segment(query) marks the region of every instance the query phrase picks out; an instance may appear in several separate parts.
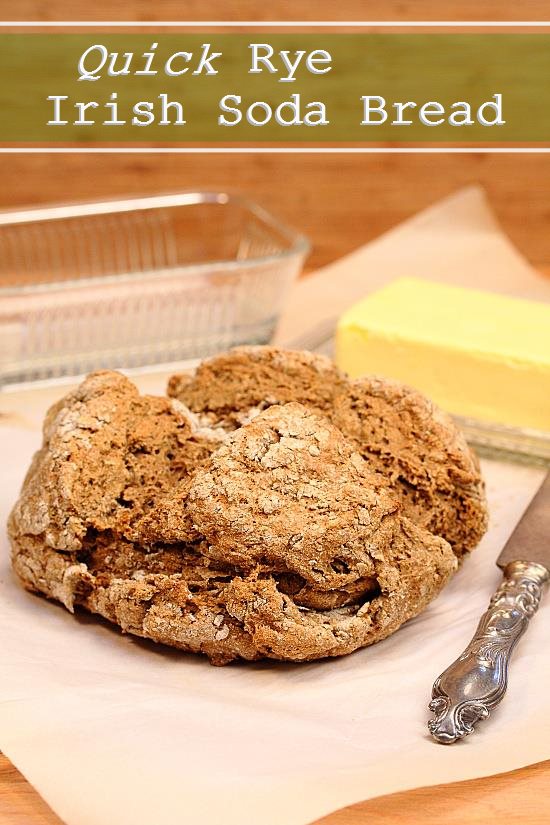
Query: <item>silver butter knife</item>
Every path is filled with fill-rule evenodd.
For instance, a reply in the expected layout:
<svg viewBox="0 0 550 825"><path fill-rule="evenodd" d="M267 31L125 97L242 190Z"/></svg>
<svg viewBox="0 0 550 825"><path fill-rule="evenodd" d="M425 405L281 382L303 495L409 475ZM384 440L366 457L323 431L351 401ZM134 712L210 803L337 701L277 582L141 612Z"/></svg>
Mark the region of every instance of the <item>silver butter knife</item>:
<svg viewBox="0 0 550 825"><path fill-rule="evenodd" d="M429 731L438 743L451 744L471 733L478 722L489 716L490 712L503 698L507 688L508 668L512 652L539 606L545 584L550 574L550 476L549 472L497 560L497 564L503 571L503 580L482 617L472 640L464 652L434 682L429 709L436 715L428 723Z"/></svg>

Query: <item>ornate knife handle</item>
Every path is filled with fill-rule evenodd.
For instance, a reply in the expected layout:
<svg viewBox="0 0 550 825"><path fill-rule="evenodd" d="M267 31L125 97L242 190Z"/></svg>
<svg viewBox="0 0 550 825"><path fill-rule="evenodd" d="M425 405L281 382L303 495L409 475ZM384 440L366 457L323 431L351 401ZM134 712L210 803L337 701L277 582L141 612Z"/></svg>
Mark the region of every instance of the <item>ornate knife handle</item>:
<svg viewBox="0 0 550 825"><path fill-rule="evenodd" d="M501 701L506 691L509 661L514 648L539 606L544 586L550 572L541 564L516 561L505 566L503 581L491 600L488 609L482 617L472 640L462 655L441 674L433 685L432 699L428 707L436 716L428 722L428 727L434 739L443 744L450 744L471 733L477 722L489 716L490 711Z"/></svg>

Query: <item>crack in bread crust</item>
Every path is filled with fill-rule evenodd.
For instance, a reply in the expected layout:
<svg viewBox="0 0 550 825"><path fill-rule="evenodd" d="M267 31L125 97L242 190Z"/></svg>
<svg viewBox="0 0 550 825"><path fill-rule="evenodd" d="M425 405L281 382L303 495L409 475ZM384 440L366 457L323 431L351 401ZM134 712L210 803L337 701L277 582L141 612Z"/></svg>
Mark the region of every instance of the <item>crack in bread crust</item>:
<svg viewBox="0 0 550 825"><path fill-rule="evenodd" d="M168 384L168 394L179 399L213 427L222 427L230 431L270 405L297 401L326 416L391 487L405 514L415 522L449 541L459 559L475 547L487 529L487 509L484 487L477 459L453 421L420 393L395 381L374 376L350 380L325 356L282 350L271 347L242 347L204 361L193 374L173 375Z"/></svg>
<svg viewBox="0 0 550 825"><path fill-rule="evenodd" d="M239 658L251 661L262 658L292 661L303 661L342 655L385 638L423 609L445 583L457 564L446 542L434 538L426 547L426 534L404 519L395 537L395 557L391 561L376 560L374 571L381 588L373 597L348 606L322 610L306 609L279 588L276 577L256 568L248 573L211 567L207 560L185 560L185 550L159 546L155 553L181 555L180 569L160 572L144 558L136 559L142 551L138 548L132 551L136 570L114 570L92 552L84 563L75 552L60 552L46 546L41 536L19 536L14 543L13 567L25 588L60 602L71 612L80 606L120 626L123 631L186 651L206 654L214 665L222 665ZM129 547L114 540L110 553L128 555Z"/></svg>
<svg viewBox="0 0 550 825"><path fill-rule="evenodd" d="M136 387L121 374L110 372L99 372L91 375L73 392L51 409L45 420L43 448L36 455L25 479L22 492L13 514L21 533L42 534L47 545L62 550L78 549L87 529L112 530L125 539L142 538L144 531L150 541L170 527L173 531L172 540L191 540L197 536L181 504L185 499L191 474L219 445L219 439L195 433L190 416L181 403L172 399L139 395ZM174 497L178 500L177 517L172 513Z"/></svg>

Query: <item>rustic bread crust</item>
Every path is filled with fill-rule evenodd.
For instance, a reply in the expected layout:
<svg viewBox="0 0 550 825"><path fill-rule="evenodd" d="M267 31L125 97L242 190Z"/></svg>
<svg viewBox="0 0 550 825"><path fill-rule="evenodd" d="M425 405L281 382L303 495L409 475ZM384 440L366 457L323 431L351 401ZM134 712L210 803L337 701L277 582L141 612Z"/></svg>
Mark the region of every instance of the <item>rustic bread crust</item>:
<svg viewBox="0 0 550 825"><path fill-rule="evenodd" d="M374 472L334 426L307 407L295 403L271 407L228 436L223 427L208 427L176 401L139 395L133 384L118 373L95 373L51 411L45 422L44 444L34 460L9 523L14 570L26 588L61 602L71 612L78 605L119 625L124 631L185 650L207 654L214 664L262 657L298 661L341 655L385 637L418 612L437 594L457 565L449 544L408 520L380 474Z"/></svg>
<svg viewBox="0 0 550 825"><path fill-rule="evenodd" d="M272 405L298 402L321 414L329 415L334 405L334 398L338 389L344 389L347 379L329 359L309 352L285 350L266 346L246 346L236 348L202 362L194 374L186 373L173 375L168 381L168 396L183 399L188 408L203 416L205 423L231 430L246 421L249 414L254 415Z"/></svg>
<svg viewBox="0 0 550 825"><path fill-rule="evenodd" d="M91 374L80 386L52 408L46 417L43 433L43 447L36 455L28 472L12 517L20 533L43 536L46 545L61 550L78 550L88 530L110 530L126 539L142 538L144 529L150 541L164 534L163 510L169 511L172 498L176 492L180 502L185 498L191 472L219 446L219 435L197 429L190 413L177 400L139 395L137 388L121 374L105 371ZM169 525L174 531L173 540L192 540L197 537L190 520L180 504L176 518Z"/></svg>
<svg viewBox="0 0 550 825"><path fill-rule="evenodd" d="M446 544L404 520L401 533L396 542L393 562L377 561L380 594L370 600L334 609L308 609L295 603L290 595L281 591L275 578L258 570L245 576L199 564L181 565L180 572L148 572L147 558L126 574L111 571L90 559L84 563L75 552L60 552L46 546L39 536L16 536L12 537L14 570L25 588L58 601L71 611L80 606L119 626L123 631L189 652L206 654L213 665L223 665L239 658L250 661L265 658L285 661L305 661L344 655L389 636L406 621L419 613L442 588L456 565L456 560ZM112 551L112 557L129 552L128 548L116 541Z"/></svg>
<svg viewBox="0 0 550 825"><path fill-rule="evenodd" d="M329 359L323 356L268 347L242 347L204 361L193 374L171 376L167 395L180 399L209 426L230 431L271 405L296 401L325 415L390 487L406 515L414 522L447 539L459 559L474 548L486 530L488 518L484 486L477 459L451 418L417 391L389 379L369 376L352 381L339 371Z"/></svg>

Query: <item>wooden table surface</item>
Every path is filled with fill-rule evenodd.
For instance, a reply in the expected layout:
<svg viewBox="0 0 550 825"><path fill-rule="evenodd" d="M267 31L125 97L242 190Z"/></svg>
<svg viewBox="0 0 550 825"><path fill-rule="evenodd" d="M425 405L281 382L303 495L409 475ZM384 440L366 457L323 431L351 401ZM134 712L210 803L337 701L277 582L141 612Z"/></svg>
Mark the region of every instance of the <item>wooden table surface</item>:
<svg viewBox="0 0 550 825"><path fill-rule="evenodd" d="M3 156L0 166L3 182L0 207L61 199L66 200L209 185L244 188L308 233L315 243L311 264L317 267L351 249L464 183L479 181L487 188L494 207L513 239L532 261L550 263L550 249L547 240L550 159L542 156L492 156L480 153L466 156L401 156L284 158L242 157L229 163L221 156L213 156L203 163L182 156L153 159L149 156L85 158L59 156L56 165L47 156ZM509 0L420 0L414 3L401 0L346 0L336 6L327 0L299 4L275 0L264 6L245 0L231 11L219 0L211 0L205 14L204 4L193 0L183 6L175 0L122 0L114 5L103 0L49 0L22 0L15 4L0 0L1 19L125 19L263 19L400 19L549 19L550 6L546 0L531 0L525 6ZM501 820L509 825L547 825L550 821L550 761L506 774L468 782L416 790L373 799L334 813L319 821L326 825L379 825L383 823L480 825ZM0 825L57 825L61 822L7 758L0 754ZM343 201L353 206L354 221L340 205Z"/></svg>
<svg viewBox="0 0 550 825"><path fill-rule="evenodd" d="M387 823L411 825L487 825L501 821L509 825L547 825L550 821L550 760L517 771L477 780L425 788L376 798L337 811L317 822L317 825L360 825L367 822L371 825L383 825ZM61 821L6 758L0 754L0 825L61 825Z"/></svg>

